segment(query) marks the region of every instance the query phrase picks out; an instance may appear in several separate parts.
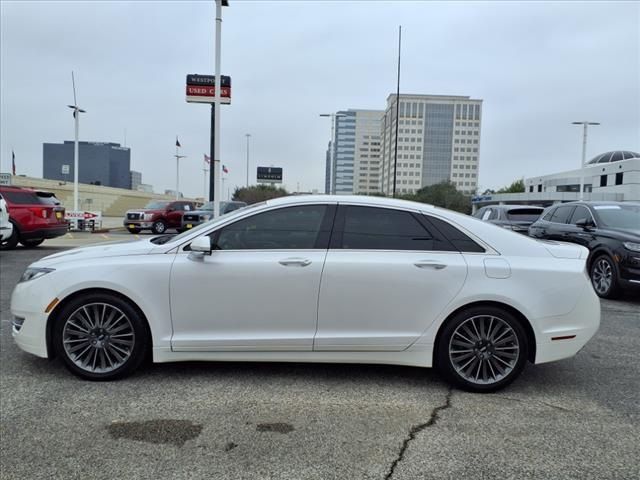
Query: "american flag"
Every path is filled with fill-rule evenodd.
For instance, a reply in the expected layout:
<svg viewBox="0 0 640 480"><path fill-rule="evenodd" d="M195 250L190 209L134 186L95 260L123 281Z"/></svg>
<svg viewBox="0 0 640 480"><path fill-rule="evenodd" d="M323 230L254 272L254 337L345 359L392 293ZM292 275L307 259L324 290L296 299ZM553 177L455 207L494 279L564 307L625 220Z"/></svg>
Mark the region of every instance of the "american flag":
<svg viewBox="0 0 640 480"><path fill-rule="evenodd" d="M212 163L211 162L211 157L206 154L204 154L204 161L208 164Z"/></svg>

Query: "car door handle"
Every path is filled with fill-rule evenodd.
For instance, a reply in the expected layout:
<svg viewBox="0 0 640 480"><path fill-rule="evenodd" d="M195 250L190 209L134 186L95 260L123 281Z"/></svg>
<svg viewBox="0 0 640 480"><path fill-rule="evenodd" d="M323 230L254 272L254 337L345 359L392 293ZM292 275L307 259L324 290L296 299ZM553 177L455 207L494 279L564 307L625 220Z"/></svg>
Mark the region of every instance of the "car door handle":
<svg viewBox="0 0 640 480"><path fill-rule="evenodd" d="M281 260L280 259L279 263L284 266L292 266L305 267L311 264L312 262L311 260L303 258L289 258Z"/></svg>
<svg viewBox="0 0 640 480"><path fill-rule="evenodd" d="M425 260L414 263L415 266L419 268L431 268L436 270L440 270L445 269L447 265L430 260Z"/></svg>

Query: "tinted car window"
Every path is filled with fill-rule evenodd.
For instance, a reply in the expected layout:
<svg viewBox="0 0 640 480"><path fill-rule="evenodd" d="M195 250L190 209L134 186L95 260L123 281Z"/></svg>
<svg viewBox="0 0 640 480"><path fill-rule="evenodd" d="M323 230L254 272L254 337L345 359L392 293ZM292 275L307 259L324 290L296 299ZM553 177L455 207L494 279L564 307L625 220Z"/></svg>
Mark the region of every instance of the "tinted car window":
<svg viewBox="0 0 640 480"><path fill-rule="evenodd" d="M485 252L485 249L461 231L447 222L438 218L429 216L423 216L426 220L438 230L451 244L457 251L474 253L481 252Z"/></svg>
<svg viewBox="0 0 640 480"><path fill-rule="evenodd" d="M591 220L592 216L587 208L582 206L576 206L576 207L572 215L569 223L574 224L581 220Z"/></svg>
<svg viewBox="0 0 640 480"><path fill-rule="evenodd" d="M18 204L25 204L29 205L36 204L36 205L41 203L38 197L34 192L22 191L5 191L4 194L5 198L11 203Z"/></svg>
<svg viewBox="0 0 640 480"><path fill-rule="evenodd" d="M561 206L554 211L550 221L556 223L567 223L567 221L572 212L575 207L573 206Z"/></svg>
<svg viewBox="0 0 640 480"><path fill-rule="evenodd" d="M283 208L254 215L234 223L222 229L216 239L217 247L223 250L268 249L312 249L316 247L316 243L327 207L323 205L308 205Z"/></svg>
<svg viewBox="0 0 640 480"><path fill-rule="evenodd" d="M534 209L522 208L520 209L512 209L507 212L507 219L514 221L528 221L533 222L538 219L543 210L544 209Z"/></svg>
<svg viewBox="0 0 640 480"><path fill-rule="evenodd" d="M491 217L492 212L491 209L486 209L482 216L482 220L486 221L487 220Z"/></svg>
<svg viewBox="0 0 640 480"><path fill-rule="evenodd" d="M340 248L349 249L407 250L432 250L434 241L433 237L410 212L383 208L371 207L345 206L344 211L344 223Z"/></svg>

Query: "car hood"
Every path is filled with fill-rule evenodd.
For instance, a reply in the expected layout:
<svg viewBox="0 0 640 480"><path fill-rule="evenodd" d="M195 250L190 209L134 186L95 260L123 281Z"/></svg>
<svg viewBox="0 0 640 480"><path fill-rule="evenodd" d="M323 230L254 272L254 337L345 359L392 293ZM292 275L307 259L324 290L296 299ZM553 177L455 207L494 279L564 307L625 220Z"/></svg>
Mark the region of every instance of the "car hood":
<svg viewBox="0 0 640 480"><path fill-rule="evenodd" d="M126 213L160 213L164 212L164 210L158 209L149 209L141 208L139 209L131 209L126 211Z"/></svg>
<svg viewBox="0 0 640 480"><path fill-rule="evenodd" d="M609 233L612 236L622 241L640 242L640 229L625 228L621 228L603 227L600 231Z"/></svg>
<svg viewBox="0 0 640 480"><path fill-rule="evenodd" d="M51 266L69 261L73 261L129 255L143 255L149 253L157 246L152 243L149 238L136 241L126 241L110 242L67 250L62 252L47 256L36 262L37 266Z"/></svg>

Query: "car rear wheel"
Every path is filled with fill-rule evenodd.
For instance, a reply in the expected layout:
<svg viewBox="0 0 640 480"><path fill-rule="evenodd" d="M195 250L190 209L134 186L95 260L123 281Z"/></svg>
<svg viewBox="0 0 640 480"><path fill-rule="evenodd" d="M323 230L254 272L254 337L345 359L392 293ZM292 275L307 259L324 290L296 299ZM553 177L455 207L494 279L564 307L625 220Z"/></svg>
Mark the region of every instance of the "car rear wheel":
<svg viewBox="0 0 640 480"><path fill-rule="evenodd" d="M443 376L450 382L465 390L482 393L493 392L505 387L517 378L524 368L528 354L527 336L519 320L502 308L488 307L475 307L459 312L446 323L436 346L436 365Z"/></svg>
<svg viewBox="0 0 640 480"><path fill-rule="evenodd" d="M590 272L590 276L593 287L597 294L603 298L614 298L618 296L620 292L620 290L617 279L617 271L613 260L608 255L604 254L594 259L591 265Z"/></svg>
<svg viewBox="0 0 640 480"><path fill-rule="evenodd" d="M6 239L1 241L0 244L0 250L8 250L13 249L17 246L18 242L18 234L16 226L14 224L13 229L11 236Z"/></svg>
<svg viewBox="0 0 640 480"><path fill-rule="evenodd" d="M54 327L54 345L57 355L61 357L69 371L84 379L100 381L122 378L135 370L143 360L149 345L149 335L145 320L129 302L117 296L105 293L97 293L79 297L68 304L56 315Z"/></svg>
<svg viewBox="0 0 640 480"><path fill-rule="evenodd" d="M44 242L44 239L38 239L34 240L20 240L20 243L26 248L33 248L38 246Z"/></svg>
<svg viewBox="0 0 640 480"><path fill-rule="evenodd" d="M166 232L167 227L164 221L160 220L155 222L154 222L152 226L152 229L155 234L162 234Z"/></svg>

